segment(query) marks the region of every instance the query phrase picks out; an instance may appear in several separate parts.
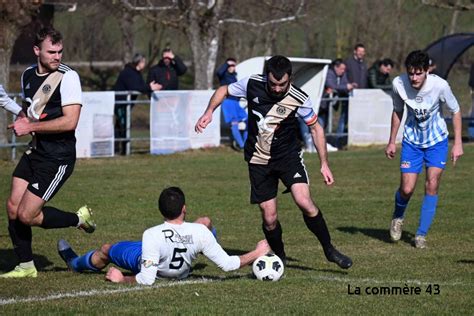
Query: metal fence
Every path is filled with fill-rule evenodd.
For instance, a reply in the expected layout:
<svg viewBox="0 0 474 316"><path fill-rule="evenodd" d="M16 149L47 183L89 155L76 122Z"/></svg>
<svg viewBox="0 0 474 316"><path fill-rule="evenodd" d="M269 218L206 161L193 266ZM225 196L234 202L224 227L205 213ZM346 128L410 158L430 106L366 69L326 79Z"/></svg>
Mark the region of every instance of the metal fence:
<svg viewBox="0 0 474 316"><path fill-rule="evenodd" d="M131 132L132 106L137 105L150 105L150 99L136 100L132 100L132 96L138 96L143 95L139 92L133 91L116 91L114 96L126 96L125 100L115 100L116 105L126 105L126 132L124 138L115 138L115 142L125 142L125 154L130 156L131 150L131 143L139 141L149 141L149 137L132 137ZM335 133L334 131L333 124L336 119L335 114L335 108L339 102L348 102L349 98L345 98L334 96L335 97L322 98L321 101L328 101L328 113L327 124L325 130L327 137L334 137L338 138L347 137L347 133ZM17 137L12 131L10 141L8 144L0 144L0 148L11 148L11 159L15 160L17 156L17 148L27 146L29 143L17 142ZM16 102L21 99L21 93L9 94L9 96ZM222 134L221 140L227 141L230 137L224 133ZM474 121L474 118L466 117L462 119L469 122ZM447 122L451 122L451 119L447 118ZM15 116L13 115L12 119L14 120Z"/></svg>

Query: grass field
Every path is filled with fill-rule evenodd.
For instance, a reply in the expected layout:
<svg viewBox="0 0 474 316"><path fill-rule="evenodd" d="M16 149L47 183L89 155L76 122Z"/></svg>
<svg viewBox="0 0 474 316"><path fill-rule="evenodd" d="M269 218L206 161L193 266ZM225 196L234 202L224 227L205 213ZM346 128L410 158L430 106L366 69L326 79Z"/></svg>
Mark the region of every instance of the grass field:
<svg viewBox="0 0 474 316"><path fill-rule="evenodd" d="M306 228L299 212L288 195L279 195L279 214L283 229L289 262L283 279L275 283L262 282L252 279L250 266L232 273L224 273L202 256L195 265L193 276L186 282L157 281L153 287L121 286L104 281L104 273L76 274L69 272L55 251L58 238L66 238L79 253L98 247L101 243L140 238L144 229L162 222L155 203L160 192L165 186L176 185L182 187L187 196L188 220L204 215L210 216L217 228L220 242L229 253L238 254L251 249L262 236L260 215L257 207L249 204L249 189L247 169L241 155L226 148L195 151L166 156L139 155L109 159L79 160L73 175L49 205L72 211L86 203L94 209L99 229L91 236L74 229L48 230L33 228L35 261L40 271L37 279L0 280L0 314L163 314L231 314L235 315L300 314L472 314L474 310L474 216L472 202L474 183L474 145L466 144L464 156L455 169L450 164L442 180L438 213L428 238L429 248L424 250L413 249L410 242L416 230L423 191L421 180L409 206L402 240L395 245L389 241L388 232L394 193L399 181L398 163L384 158L382 148L356 149L329 154L337 184L330 188L325 187L318 172L318 160L316 154L306 154L305 159L312 182L311 189L313 196L325 215L335 245L354 259L354 266L346 272L325 261L320 245ZM0 271L7 271L15 265L15 259L8 234L6 215L0 217ZM5 204L14 163L0 161L0 205ZM420 288L420 294L380 294L383 288ZM360 288L360 295L354 294Z"/></svg>

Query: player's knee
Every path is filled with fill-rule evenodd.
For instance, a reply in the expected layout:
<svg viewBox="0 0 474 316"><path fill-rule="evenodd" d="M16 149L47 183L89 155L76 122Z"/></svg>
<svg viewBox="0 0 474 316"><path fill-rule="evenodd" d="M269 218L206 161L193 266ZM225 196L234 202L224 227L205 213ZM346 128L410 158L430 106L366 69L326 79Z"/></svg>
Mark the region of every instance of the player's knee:
<svg viewBox="0 0 474 316"><path fill-rule="evenodd" d="M107 243L102 245L99 251L99 255L104 258L108 258L108 256L111 246L111 244Z"/></svg>
<svg viewBox="0 0 474 316"><path fill-rule="evenodd" d="M15 203L13 200L9 199L8 198L6 205L8 218L11 219L16 219L17 217L18 203Z"/></svg>
<svg viewBox="0 0 474 316"><path fill-rule="evenodd" d="M411 197L414 191L414 187L404 186L405 187L401 187L399 191L403 198L404 197L406 199Z"/></svg>
<svg viewBox="0 0 474 316"><path fill-rule="evenodd" d="M34 218L30 216L28 212L24 211L23 212L20 208L17 213L17 219L24 224L29 226L33 225L33 222Z"/></svg>

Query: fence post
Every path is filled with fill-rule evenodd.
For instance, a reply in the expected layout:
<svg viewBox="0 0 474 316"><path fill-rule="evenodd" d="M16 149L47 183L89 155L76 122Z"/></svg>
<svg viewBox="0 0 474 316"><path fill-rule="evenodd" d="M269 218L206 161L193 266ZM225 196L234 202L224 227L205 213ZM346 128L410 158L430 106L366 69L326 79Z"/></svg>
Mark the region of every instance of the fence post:
<svg viewBox="0 0 474 316"><path fill-rule="evenodd" d="M126 154L127 156L130 155L131 149L130 139L131 119L131 104L129 103L127 103L126 108ZM127 101L130 102L131 100L131 94L129 91L127 94Z"/></svg>

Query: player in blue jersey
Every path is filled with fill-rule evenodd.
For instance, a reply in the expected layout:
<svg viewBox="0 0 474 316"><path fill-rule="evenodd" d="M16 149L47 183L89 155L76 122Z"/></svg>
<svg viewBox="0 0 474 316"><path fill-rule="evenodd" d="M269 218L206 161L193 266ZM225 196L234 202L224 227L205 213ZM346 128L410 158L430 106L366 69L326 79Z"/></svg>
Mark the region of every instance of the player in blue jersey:
<svg viewBox="0 0 474 316"><path fill-rule="evenodd" d="M461 137L462 121L459 105L447 81L433 74L429 74L429 56L424 52L418 50L410 53L407 57L405 63L407 73L396 77L393 81L393 111L391 125L390 138L385 150L386 158L393 159L396 152L396 138L406 104L407 114L404 130L400 161L401 181L400 186L395 195L395 207L390 228L390 236L393 241L398 241L401 237L405 211L416 186L416 182L424 163L426 170L425 193L421 209L420 219L414 242L415 248L426 248L426 236L434 218L436 211L438 199L438 190L442 173L445 168L448 152L448 132L446 123L442 116L441 107L443 103L452 114L454 137L454 142L451 153L451 159L454 165L463 154L463 150Z"/></svg>
<svg viewBox="0 0 474 316"><path fill-rule="evenodd" d="M227 254L218 243L210 219L206 217L199 218L193 223L185 222L186 210L184 193L178 187L171 187L162 191L159 200L159 209L165 220L163 224L147 229L143 234L142 241L123 241L113 244L105 244L99 249L91 251L82 256L77 256L65 240L58 241L58 252L70 269L76 272L89 271L98 271L104 268L110 263L132 272L134 276L124 276L122 272L114 267L110 268L106 275L107 280L118 283L137 283L147 285L152 285L156 278L171 278L182 279L187 277L191 271L191 265L198 254L202 253L224 271L232 271L251 263L259 257L269 252L270 248L266 240L261 240L254 250L239 256Z"/></svg>

